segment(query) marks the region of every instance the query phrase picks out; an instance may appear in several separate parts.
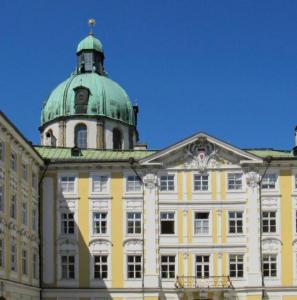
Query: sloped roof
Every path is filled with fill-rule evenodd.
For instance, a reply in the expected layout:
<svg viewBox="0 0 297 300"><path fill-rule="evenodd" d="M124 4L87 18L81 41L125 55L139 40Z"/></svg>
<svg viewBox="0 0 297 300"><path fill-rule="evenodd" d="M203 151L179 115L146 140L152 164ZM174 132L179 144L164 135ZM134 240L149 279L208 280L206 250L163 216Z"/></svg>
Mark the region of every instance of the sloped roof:
<svg viewBox="0 0 297 300"><path fill-rule="evenodd" d="M72 156L71 152L71 148L54 147L42 146L35 146L36 151L45 159L48 159L52 161L111 161L109 162L116 161L128 161L130 157L136 160L142 159L156 152L157 151L137 150L125 150L121 151L107 150L85 149L81 150L81 156Z"/></svg>
<svg viewBox="0 0 297 300"><path fill-rule="evenodd" d="M293 154L293 152L289 150L278 150L270 148L264 149L266 148L263 148L259 149L243 149L246 151L259 157L265 158L264 157L270 156L274 158L280 158L284 159L287 158L289 159L296 158Z"/></svg>

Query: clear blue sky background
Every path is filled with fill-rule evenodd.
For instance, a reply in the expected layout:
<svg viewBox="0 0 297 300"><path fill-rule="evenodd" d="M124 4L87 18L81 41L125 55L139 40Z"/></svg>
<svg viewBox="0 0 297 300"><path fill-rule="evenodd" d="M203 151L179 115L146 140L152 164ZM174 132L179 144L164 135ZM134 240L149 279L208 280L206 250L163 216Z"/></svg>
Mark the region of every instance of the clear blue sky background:
<svg viewBox="0 0 297 300"><path fill-rule="evenodd" d="M134 1L130 0L46 1L0 0L0 46L1 60L0 83L0 107L24 134L35 143L40 143L38 130L41 106L51 90L72 72L76 64L75 50L78 42L88 34L87 19L93 17L98 21L94 32L104 45L106 58L105 67L111 77L125 88L133 102L137 102L140 107L139 129L141 141L149 143L150 148L162 148L201 130L240 147L257 147L292 148L294 141L294 128L297 123L297 1L251 0L218 1L194 0L190 1L172 0Z"/></svg>

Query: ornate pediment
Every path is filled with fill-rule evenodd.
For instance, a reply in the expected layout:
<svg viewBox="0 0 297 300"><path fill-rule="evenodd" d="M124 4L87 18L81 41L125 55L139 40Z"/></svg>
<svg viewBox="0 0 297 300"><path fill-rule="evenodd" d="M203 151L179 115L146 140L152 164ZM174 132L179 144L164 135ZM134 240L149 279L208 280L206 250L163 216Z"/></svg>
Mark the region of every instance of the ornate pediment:
<svg viewBox="0 0 297 300"><path fill-rule="evenodd" d="M224 164L234 165L238 165L243 163L247 164L251 163L261 163L263 160L249 153L210 136L204 133L199 133L174 145L164 149L140 161L141 165L160 165L164 167L172 168L193 169L202 172L208 169L212 169L217 168Z"/></svg>

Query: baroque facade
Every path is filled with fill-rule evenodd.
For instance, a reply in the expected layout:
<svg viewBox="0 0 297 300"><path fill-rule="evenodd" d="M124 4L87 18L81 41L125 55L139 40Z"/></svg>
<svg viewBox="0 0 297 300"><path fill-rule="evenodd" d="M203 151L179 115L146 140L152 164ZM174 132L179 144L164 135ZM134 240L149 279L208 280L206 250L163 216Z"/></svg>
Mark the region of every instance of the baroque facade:
<svg viewBox="0 0 297 300"><path fill-rule="evenodd" d="M124 89L107 77L104 67L104 54L101 42L90 33L77 47L77 65L72 75L53 90L43 106L41 116L41 145L33 147L7 119L4 114L0 114L0 230L0 266L1 296L6 299L85 300L114 299L184 299L297 300L297 152L293 150L283 151L268 149L240 149L202 132L198 133L164 149L153 151L138 143L137 119L138 107L132 105Z"/></svg>

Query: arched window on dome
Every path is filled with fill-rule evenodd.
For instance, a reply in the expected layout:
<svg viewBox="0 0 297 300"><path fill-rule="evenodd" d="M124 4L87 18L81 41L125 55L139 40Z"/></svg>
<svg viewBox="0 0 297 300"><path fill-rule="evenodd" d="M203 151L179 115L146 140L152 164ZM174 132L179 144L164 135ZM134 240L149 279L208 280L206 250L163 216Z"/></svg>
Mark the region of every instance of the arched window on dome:
<svg viewBox="0 0 297 300"><path fill-rule="evenodd" d="M46 138L45 145L48 146L56 147L56 137L54 135L52 130L51 129L47 131L45 135L45 140Z"/></svg>
<svg viewBox="0 0 297 300"><path fill-rule="evenodd" d="M81 86L74 89L75 93L75 113L78 114L85 114L87 113L89 97L90 93L89 89L82 86Z"/></svg>
<svg viewBox="0 0 297 300"><path fill-rule="evenodd" d="M84 124L78 124L75 128L75 146L76 146L83 149L87 148L87 126Z"/></svg>
<svg viewBox="0 0 297 300"><path fill-rule="evenodd" d="M113 149L116 150L121 150L122 148L122 134L120 130L116 128L114 129L113 130Z"/></svg>

